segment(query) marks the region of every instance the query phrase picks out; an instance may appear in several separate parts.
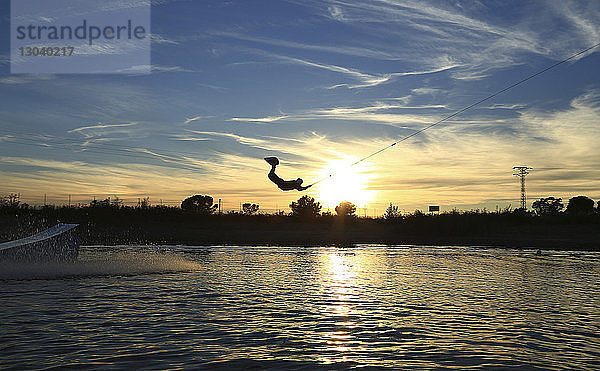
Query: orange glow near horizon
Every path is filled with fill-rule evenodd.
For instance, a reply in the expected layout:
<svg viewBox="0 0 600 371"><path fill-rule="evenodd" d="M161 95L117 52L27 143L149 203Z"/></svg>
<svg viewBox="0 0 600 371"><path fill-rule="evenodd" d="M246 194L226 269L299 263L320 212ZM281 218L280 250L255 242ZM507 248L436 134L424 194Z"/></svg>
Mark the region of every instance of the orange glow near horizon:
<svg viewBox="0 0 600 371"><path fill-rule="evenodd" d="M376 192L368 189L368 183L372 180L373 176L363 163L352 166L351 165L355 160L348 158L329 161L325 167L319 174L322 177L327 177L319 185L319 201L325 207L330 208L334 208L342 202L347 201L353 203L359 208L364 207L370 202L374 200ZM335 175L328 177L328 175L335 173Z"/></svg>

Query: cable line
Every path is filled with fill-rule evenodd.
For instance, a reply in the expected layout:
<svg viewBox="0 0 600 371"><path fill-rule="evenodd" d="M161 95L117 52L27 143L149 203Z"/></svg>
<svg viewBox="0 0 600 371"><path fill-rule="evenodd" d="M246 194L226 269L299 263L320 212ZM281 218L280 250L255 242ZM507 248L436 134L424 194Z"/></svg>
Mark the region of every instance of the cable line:
<svg viewBox="0 0 600 371"><path fill-rule="evenodd" d="M393 143L374 152L356 161L347 167L352 167L380 153L385 151L399 143L404 141L417 135L450 119L474 107L499 95L509 90L550 70L575 58L599 46L600 46L600 42L596 44L578 52L535 73L494 93L467 106L449 115L444 117L437 121L402 138ZM338 171L335 171L324 177L319 179L308 186L310 187L336 175Z"/></svg>

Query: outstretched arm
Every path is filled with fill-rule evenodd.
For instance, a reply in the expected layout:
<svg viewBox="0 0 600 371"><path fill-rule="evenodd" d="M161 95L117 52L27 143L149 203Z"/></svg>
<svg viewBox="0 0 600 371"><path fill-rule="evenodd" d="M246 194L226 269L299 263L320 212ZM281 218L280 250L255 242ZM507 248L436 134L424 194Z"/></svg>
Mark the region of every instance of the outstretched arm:
<svg viewBox="0 0 600 371"><path fill-rule="evenodd" d="M309 185L304 187L303 186L299 186L297 189L300 191L303 191L311 187L313 185Z"/></svg>

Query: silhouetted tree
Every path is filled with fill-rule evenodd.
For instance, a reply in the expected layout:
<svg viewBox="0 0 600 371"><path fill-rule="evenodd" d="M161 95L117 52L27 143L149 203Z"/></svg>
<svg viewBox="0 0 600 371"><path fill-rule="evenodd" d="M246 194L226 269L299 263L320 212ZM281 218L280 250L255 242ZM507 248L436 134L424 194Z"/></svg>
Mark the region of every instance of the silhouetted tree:
<svg viewBox="0 0 600 371"><path fill-rule="evenodd" d="M597 203L596 211L599 215L600 213L600 199Z"/></svg>
<svg viewBox="0 0 600 371"><path fill-rule="evenodd" d="M559 213L564 207L562 202L562 198L547 197L549 198L541 198L540 200L533 202L532 207L538 215L554 215Z"/></svg>
<svg viewBox="0 0 600 371"><path fill-rule="evenodd" d="M290 206L292 210L292 215L297 217L306 218L314 218L318 216L320 212L322 207L319 202L315 202L315 199L309 196L305 195L296 201L291 203Z"/></svg>
<svg viewBox="0 0 600 371"><path fill-rule="evenodd" d="M207 196L199 195L194 195L184 200L181 205L182 210L194 212L207 215L215 212L219 205L213 205L213 197L206 195Z"/></svg>
<svg viewBox="0 0 600 371"><path fill-rule="evenodd" d="M347 201L342 201L339 205L335 207L335 211L339 217L352 217L356 216L355 211L356 213L356 207L357 206L352 203Z"/></svg>
<svg viewBox="0 0 600 371"><path fill-rule="evenodd" d="M111 204L110 197L99 201L95 199L94 200L90 202L90 207L95 208L110 208Z"/></svg>
<svg viewBox="0 0 600 371"><path fill-rule="evenodd" d="M0 196L0 206L3 207L16 208L18 207L20 202L19 198L20 198L18 194L12 194L12 193L6 196Z"/></svg>
<svg viewBox="0 0 600 371"><path fill-rule="evenodd" d="M259 206L258 204L244 203L242 206L242 210L244 214L249 215L251 215L259 211Z"/></svg>
<svg viewBox="0 0 600 371"><path fill-rule="evenodd" d="M566 213L573 215L588 215L593 214L594 210L594 201L586 196L578 196L570 199L566 209Z"/></svg>
<svg viewBox="0 0 600 371"><path fill-rule="evenodd" d="M384 218L387 220L392 220L400 217L402 215L400 214L398 206L394 206L391 202L384 214Z"/></svg>
<svg viewBox="0 0 600 371"><path fill-rule="evenodd" d="M150 206L150 201L149 197L143 197L139 202L139 208L144 209L148 209Z"/></svg>

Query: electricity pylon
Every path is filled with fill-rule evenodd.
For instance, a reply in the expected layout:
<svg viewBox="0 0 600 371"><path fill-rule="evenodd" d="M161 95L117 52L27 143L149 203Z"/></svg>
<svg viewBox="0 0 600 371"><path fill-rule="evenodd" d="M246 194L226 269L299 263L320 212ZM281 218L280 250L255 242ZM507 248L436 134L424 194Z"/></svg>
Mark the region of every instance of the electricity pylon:
<svg viewBox="0 0 600 371"><path fill-rule="evenodd" d="M512 174L519 177L521 182L521 207L524 211L525 210L527 209L526 204L526 195L525 178L529 173L530 170L533 170L533 168L526 166L517 166L513 167L513 169L514 173Z"/></svg>

